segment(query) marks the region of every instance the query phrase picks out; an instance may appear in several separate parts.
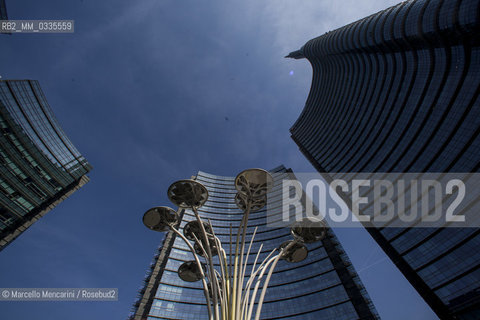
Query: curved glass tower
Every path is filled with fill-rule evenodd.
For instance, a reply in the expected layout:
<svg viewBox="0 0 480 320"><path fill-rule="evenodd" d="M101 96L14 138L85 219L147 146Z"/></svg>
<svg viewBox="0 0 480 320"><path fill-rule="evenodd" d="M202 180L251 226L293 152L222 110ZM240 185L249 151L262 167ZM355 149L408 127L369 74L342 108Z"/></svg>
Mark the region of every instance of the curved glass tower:
<svg viewBox="0 0 480 320"><path fill-rule="evenodd" d="M307 58L313 68L312 86L304 110L291 129L292 138L312 164L329 179L336 179L338 172L478 172L480 168L480 15L480 0L418 0L404 2L307 42L301 49L290 54L290 58ZM420 229L368 228L370 233L438 315L442 319L463 318L476 319L480 318L480 230L474 228L456 229L450 228Z"/></svg>
<svg viewBox="0 0 480 320"><path fill-rule="evenodd" d="M90 165L73 145L60 126L49 106L38 82L30 80L0 80L0 238L0 251L36 221L79 188L89 181L86 175L91 169Z"/></svg>
<svg viewBox="0 0 480 320"><path fill-rule="evenodd" d="M281 260L273 275L262 310L261 319L353 319L378 319L378 315L353 267L330 229L326 238L320 242L309 245L309 254L306 260L299 263L289 263ZM142 288L131 319L207 319L207 312L204 295L200 282L192 283L182 281L176 272L182 263L193 259L187 247L180 238L175 238L171 231L166 237L163 245L154 261L151 274L147 275L144 288ZM244 213L235 205L234 198L237 192L234 185L234 177L225 177L199 172L195 178L208 188L209 198L205 205L199 208L199 213L205 221L209 219L213 225L215 233L221 240L225 249L229 251L231 225L234 233ZM255 254L263 242L264 248L259 260L263 259L267 253L292 237L289 228L267 228L266 213L263 208L260 212L250 213L247 235L248 242L256 226L258 229L254 240L251 254ZM182 218L180 229L195 218L191 210L181 210ZM271 171L275 181L286 174L287 170L282 166ZM273 193L281 191L279 182L274 184ZM252 267L254 259L250 258L247 275Z"/></svg>

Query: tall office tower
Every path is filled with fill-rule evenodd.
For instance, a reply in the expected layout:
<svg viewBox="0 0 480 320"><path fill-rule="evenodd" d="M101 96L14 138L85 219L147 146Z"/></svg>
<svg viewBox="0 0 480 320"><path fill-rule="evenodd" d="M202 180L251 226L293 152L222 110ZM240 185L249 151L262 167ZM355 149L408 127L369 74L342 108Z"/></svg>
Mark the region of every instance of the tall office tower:
<svg viewBox="0 0 480 320"><path fill-rule="evenodd" d="M55 118L39 85L38 81L24 80L1 80L0 85L0 233L0 251L30 226L58 204L87 182L88 178L85 174L90 171L91 167L73 145L64 132Z"/></svg>
<svg viewBox="0 0 480 320"><path fill-rule="evenodd" d="M311 90L302 113L291 129L292 138L315 168L328 179L335 178L339 172L478 172L480 167L480 45L480 2L476 0L419 0L404 2L307 42L300 50L291 53L288 57L308 59L314 69ZM452 228L379 228L367 229L383 249L441 319L480 319L480 234L477 228L456 229Z"/></svg>
<svg viewBox="0 0 480 320"><path fill-rule="evenodd" d="M378 319L377 313L352 265L332 231L328 230L326 238L320 242L309 245L309 253L307 259L298 263L291 263L280 261L273 274L262 310L261 319L336 319ZM182 263L193 259L185 243L171 232L166 235L163 245L151 266L152 272L145 278L145 286L140 292L140 297L135 306L135 311L130 319L207 319L208 314L201 282L193 283L185 282L178 277L177 270ZM225 250L229 251L230 224L235 231L243 216L243 211L237 208L234 199L237 192L234 185L234 178L214 175L199 171L195 178L207 188L209 196L208 200L199 210L202 219L210 219L215 233L222 242ZM267 226L266 208L250 214L247 238L258 228L252 248L253 255L257 252L262 242L264 246L261 252L265 254L291 238L290 228L272 228ZM279 179L287 175L285 167L281 166L271 171L275 181L272 193L272 198L281 191ZM196 219L190 210L182 210L180 228L181 232L187 222ZM251 269L253 262L252 258L246 273ZM267 255L261 254L260 261Z"/></svg>

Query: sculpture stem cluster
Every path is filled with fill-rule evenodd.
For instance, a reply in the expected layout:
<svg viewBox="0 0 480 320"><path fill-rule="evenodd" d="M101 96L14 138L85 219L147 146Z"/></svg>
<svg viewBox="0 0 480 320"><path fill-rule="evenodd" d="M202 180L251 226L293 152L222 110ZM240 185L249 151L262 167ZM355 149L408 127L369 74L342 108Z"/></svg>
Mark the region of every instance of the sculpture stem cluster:
<svg viewBox="0 0 480 320"><path fill-rule="evenodd" d="M300 262L308 256L308 250L304 243L320 241L326 234L324 221L301 221L290 228L293 239L272 250L263 261L258 262L264 243L258 248L250 274L246 274L247 264L257 230L256 226L245 253L246 235L250 213L261 210L267 203L267 194L273 186L273 177L264 169L249 169L241 172L235 179L235 187L237 191L234 201L243 212L243 218L236 231L236 238L232 239L234 234L230 224L230 248L228 256L216 234L210 221L204 223L197 210L208 200L208 189L196 180L180 180L172 184L168 190L168 198L181 209L191 209L197 219L189 222L183 227L183 235L176 227L179 221L179 216L176 211L168 207L156 207L148 210L143 217L144 224L151 230L162 232L171 230L185 242L195 259L184 263L178 268L178 275L182 280L190 282L201 281L203 285L209 320L251 320L256 303L255 320L259 320L267 289L274 270L279 260L283 259L288 262ZM218 256L219 270L214 267L214 256ZM263 286L257 301L257 295L261 282Z"/></svg>

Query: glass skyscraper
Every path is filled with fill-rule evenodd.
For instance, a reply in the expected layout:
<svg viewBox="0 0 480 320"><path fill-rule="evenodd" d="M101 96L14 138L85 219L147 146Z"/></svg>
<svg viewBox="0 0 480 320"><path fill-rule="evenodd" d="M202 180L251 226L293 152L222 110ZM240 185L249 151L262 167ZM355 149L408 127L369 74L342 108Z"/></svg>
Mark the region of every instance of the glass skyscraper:
<svg viewBox="0 0 480 320"><path fill-rule="evenodd" d="M74 146L63 131L51 110L38 82L30 80L1 80L0 85L0 234L0 251L30 226L54 207L90 180L86 175L91 169L90 165Z"/></svg>
<svg viewBox="0 0 480 320"><path fill-rule="evenodd" d="M303 111L291 129L292 137L308 160L329 180L339 177L339 172L478 172L480 167L480 15L480 0L419 0L406 1L309 41L300 49L287 56L296 59L307 58L313 68L312 86ZM370 233L441 319L480 319L480 230L476 228L378 228L367 228Z"/></svg>
<svg viewBox="0 0 480 320"><path fill-rule="evenodd" d="M368 296L356 272L332 231L328 229L327 236L320 242L308 245L309 253L307 259L298 263L289 263L281 260L273 275L262 310L261 319L323 319L327 320L354 319L379 319L375 309ZM200 282L194 283L182 281L176 272L181 264L193 258L183 240L174 236L174 232L168 232L145 278L145 286L140 290L140 294L130 319L207 319L207 311L204 294ZM229 252L230 224L235 231L244 214L236 205L234 199L237 192L234 185L234 177L226 177L200 172L193 178L208 188L209 200L198 210L203 220L210 219L216 234ZM257 226L258 228L252 248L253 255L259 250L260 244L265 244L259 259L265 258L266 254L284 242L291 239L290 228L274 228L267 226L266 208L250 214L247 232L247 242ZM281 166L271 171L275 181L272 194L280 193L280 179L286 176L288 170ZM189 209L178 211L181 215L180 232L188 221L196 220L193 213ZM254 263L252 258L246 272L248 273Z"/></svg>

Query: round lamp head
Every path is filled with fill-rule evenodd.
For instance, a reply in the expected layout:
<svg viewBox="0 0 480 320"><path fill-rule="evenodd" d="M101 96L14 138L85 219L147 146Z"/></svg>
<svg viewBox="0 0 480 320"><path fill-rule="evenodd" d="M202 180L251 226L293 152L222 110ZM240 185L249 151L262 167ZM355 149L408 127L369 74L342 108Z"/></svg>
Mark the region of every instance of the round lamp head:
<svg viewBox="0 0 480 320"><path fill-rule="evenodd" d="M212 256L214 256L218 255L218 251L216 243L214 238L212 237L214 236L208 236L210 248ZM204 256L204 253L199 243L200 242L195 242L194 245L194 249L197 254L201 256ZM202 238L198 238L200 239L204 250L207 251L204 243L203 236Z"/></svg>
<svg viewBox="0 0 480 320"><path fill-rule="evenodd" d="M208 198L208 192L205 186L197 181L188 179L189 180L180 180L173 183L168 189L168 197L173 203L179 207L184 208L189 208L193 207L197 208L202 206L206 202Z"/></svg>
<svg viewBox="0 0 480 320"><path fill-rule="evenodd" d="M213 290L212 286L210 282L208 282L207 285L207 287L210 299L213 300ZM218 280L219 286L219 296L222 296L223 292L222 287L222 280L220 279Z"/></svg>
<svg viewBox="0 0 480 320"><path fill-rule="evenodd" d="M291 263L297 263L302 261L306 259L308 255L308 251L307 247L303 244L297 242L291 246L285 251L282 253L282 257L281 258ZM279 250L286 248L289 244L290 244L295 240L290 240L285 242L280 245Z"/></svg>
<svg viewBox="0 0 480 320"><path fill-rule="evenodd" d="M143 222L146 227L152 230L161 232L168 231L171 225L175 224L177 221L177 216L176 212L172 209L168 207L161 206L159 207L155 207L150 209L144 214L143 218Z"/></svg>
<svg viewBox="0 0 480 320"><path fill-rule="evenodd" d="M202 279L202 273L199 267L195 261L187 261L180 266L178 270L178 274L181 279L187 282L194 282L198 281Z"/></svg>
<svg viewBox="0 0 480 320"><path fill-rule="evenodd" d="M299 240L306 243L311 243L315 242L320 241L326 236L326 224L324 220L305 218L304 219L294 224L291 229L291 232L294 237Z"/></svg>
<svg viewBox="0 0 480 320"><path fill-rule="evenodd" d="M183 232L186 238L190 240L195 241L195 237L199 240L203 241L203 236L201 227L198 221L194 220L187 223L184 227ZM207 234L207 236L212 235L212 230L209 225L204 222L202 222L203 226L204 227Z"/></svg>
<svg viewBox="0 0 480 320"><path fill-rule="evenodd" d="M266 195L273 185L273 179L269 172L262 169L258 169L254 168L245 170L238 174L235 180L235 186L238 192L252 198L264 197Z"/></svg>
<svg viewBox="0 0 480 320"><path fill-rule="evenodd" d="M241 193L237 193L235 197L235 202L238 208L239 208L244 212L246 212L248 205L248 201L250 201L250 211L252 212L256 212L260 210L265 206L267 201L267 197L266 196L248 199L249 198L245 195Z"/></svg>

